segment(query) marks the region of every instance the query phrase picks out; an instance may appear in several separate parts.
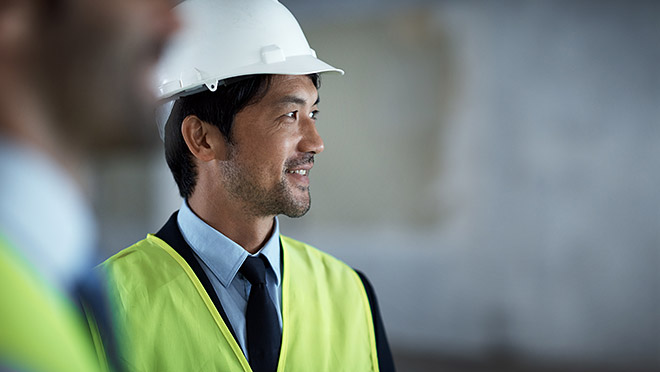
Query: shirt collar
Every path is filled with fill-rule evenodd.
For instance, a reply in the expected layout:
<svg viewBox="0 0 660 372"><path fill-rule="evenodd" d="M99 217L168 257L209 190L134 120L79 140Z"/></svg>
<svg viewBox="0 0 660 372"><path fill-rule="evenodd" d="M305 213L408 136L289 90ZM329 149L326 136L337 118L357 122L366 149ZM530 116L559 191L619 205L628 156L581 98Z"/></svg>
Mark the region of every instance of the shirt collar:
<svg viewBox="0 0 660 372"><path fill-rule="evenodd" d="M177 222L183 236L186 241L199 257L209 268L213 272L224 287L228 287L231 283L245 260L250 254L239 245L200 219L189 207L186 200L184 200L177 216ZM276 285L280 286L280 252L279 225L277 217L275 217L273 231L266 243L254 256L264 255L271 266L271 270L275 277Z"/></svg>

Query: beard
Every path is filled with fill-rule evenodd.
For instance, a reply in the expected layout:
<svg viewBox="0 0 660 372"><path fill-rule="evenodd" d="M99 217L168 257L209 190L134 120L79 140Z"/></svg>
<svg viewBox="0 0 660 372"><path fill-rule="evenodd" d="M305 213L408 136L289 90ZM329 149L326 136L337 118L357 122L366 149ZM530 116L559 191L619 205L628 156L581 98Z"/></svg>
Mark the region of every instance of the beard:
<svg viewBox="0 0 660 372"><path fill-rule="evenodd" d="M255 217L265 217L283 214L292 218L301 217L307 213L311 206L311 196L309 187L298 186L297 189L303 192L302 196L296 196L293 191L294 186L289 184L284 169L281 174L280 181L270 188L257 184L254 176L265 171L251 168L236 161L238 152L235 145L229 145L229 160L223 164L224 183L231 197L242 202L246 213Z"/></svg>

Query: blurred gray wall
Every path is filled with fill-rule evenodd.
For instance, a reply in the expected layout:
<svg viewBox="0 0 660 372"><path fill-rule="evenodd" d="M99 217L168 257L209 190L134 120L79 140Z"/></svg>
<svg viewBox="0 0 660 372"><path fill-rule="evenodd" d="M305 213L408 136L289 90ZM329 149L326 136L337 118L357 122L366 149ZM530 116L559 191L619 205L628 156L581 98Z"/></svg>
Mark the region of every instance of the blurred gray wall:
<svg viewBox="0 0 660 372"><path fill-rule="evenodd" d="M520 361L618 366L622 371L638 367L660 368L660 3L648 1L335 1L283 1L299 19L312 46L322 59L346 70L346 76L324 75L319 129L327 147L312 172L313 209L306 217L294 220L283 218L283 233L316 245L367 273L376 288L394 351L475 359L508 359ZM160 151L148 154L115 156L103 160L98 179L97 204L101 217L105 256L156 230L180 202Z"/></svg>

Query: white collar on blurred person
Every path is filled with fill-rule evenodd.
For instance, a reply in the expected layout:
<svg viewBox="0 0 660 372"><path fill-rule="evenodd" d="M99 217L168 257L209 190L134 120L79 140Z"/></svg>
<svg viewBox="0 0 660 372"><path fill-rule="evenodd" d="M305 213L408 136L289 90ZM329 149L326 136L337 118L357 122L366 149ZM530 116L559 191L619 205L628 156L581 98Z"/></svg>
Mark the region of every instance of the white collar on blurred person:
<svg viewBox="0 0 660 372"><path fill-rule="evenodd" d="M95 250L96 236L96 222L92 211L78 185L55 161L33 149L10 141L6 138L0 136L0 233L8 238L9 243L13 246L28 260L47 282L65 292L70 292L81 274L90 269Z"/></svg>

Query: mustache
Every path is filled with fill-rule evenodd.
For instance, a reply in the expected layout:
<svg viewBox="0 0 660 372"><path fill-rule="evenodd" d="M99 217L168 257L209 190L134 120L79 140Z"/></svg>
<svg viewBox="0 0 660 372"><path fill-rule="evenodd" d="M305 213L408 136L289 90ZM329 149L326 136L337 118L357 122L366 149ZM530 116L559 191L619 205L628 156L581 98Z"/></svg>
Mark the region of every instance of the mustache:
<svg viewBox="0 0 660 372"><path fill-rule="evenodd" d="M314 155L312 154L306 154L301 157L301 158L289 160L285 163L285 167L288 168L294 168L294 167L310 163L314 165Z"/></svg>

